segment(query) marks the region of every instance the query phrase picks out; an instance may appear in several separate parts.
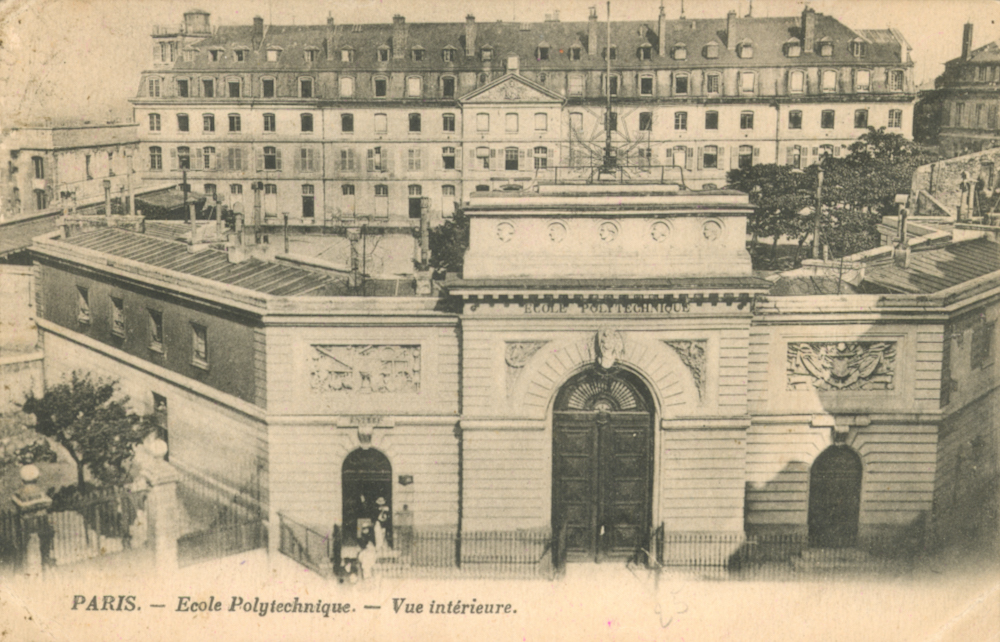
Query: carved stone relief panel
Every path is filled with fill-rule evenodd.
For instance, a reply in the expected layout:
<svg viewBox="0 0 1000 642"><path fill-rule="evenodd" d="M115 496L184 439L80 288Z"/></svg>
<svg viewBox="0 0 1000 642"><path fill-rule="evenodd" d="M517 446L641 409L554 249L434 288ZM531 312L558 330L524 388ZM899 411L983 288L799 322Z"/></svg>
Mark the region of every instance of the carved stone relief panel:
<svg viewBox="0 0 1000 642"><path fill-rule="evenodd" d="M706 350L707 340L678 340L663 342L675 351L682 362L689 370L698 390L699 398L704 398L705 392L705 376L707 364Z"/></svg>
<svg viewBox="0 0 1000 642"><path fill-rule="evenodd" d="M513 388L524 367L533 355L547 343L543 341L523 341L519 342L505 342L505 348L506 378L506 389L509 397Z"/></svg>
<svg viewBox="0 0 1000 642"><path fill-rule="evenodd" d="M369 394L392 393L418 393L420 389L420 345L383 345L363 344L359 345L313 345L310 367L310 388L315 393Z"/></svg>
<svg viewBox="0 0 1000 642"><path fill-rule="evenodd" d="M787 390L811 390L878 391L894 389L896 361L896 343L887 341L867 341L863 342L789 342L787 354Z"/></svg>

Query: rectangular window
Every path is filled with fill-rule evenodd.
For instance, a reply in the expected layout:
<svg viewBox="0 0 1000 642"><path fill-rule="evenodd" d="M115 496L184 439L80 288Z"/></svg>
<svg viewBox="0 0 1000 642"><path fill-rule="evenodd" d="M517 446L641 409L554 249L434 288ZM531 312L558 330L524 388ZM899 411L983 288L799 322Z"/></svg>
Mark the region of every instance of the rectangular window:
<svg viewBox="0 0 1000 642"><path fill-rule="evenodd" d="M240 49L236 49L234 52L235 60L238 62L242 62L246 61L247 57L247 50Z"/></svg>
<svg viewBox="0 0 1000 642"><path fill-rule="evenodd" d="M177 93L178 97L188 97L189 93L189 81L186 79L177 79Z"/></svg>
<svg viewBox="0 0 1000 642"><path fill-rule="evenodd" d="M508 133L514 133L518 132L519 123L518 122L518 114L514 113L509 113L505 115L505 131Z"/></svg>
<svg viewBox="0 0 1000 642"><path fill-rule="evenodd" d="M753 164L753 147L748 145L741 145L738 150L738 168L742 170L749 169Z"/></svg>
<svg viewBox="0 0 1000 642"><path fill-rule="evenodd" d="M854 118L854 127L857 129L863 129L868 127L868 110L864 109L856 110Z"/></svg>
<svg viewBox="0 0 1000 642"><path fill-rule="evenodd" d="M707 111L705 115L705 130L717 130L719 127L719 116L717 111Z"/></svg>
<svg viewBox="0 0 1000 642"><path fill-rule="evenodd" d="M275 96L275 81L272 79L262 79L262 96L265 98L270 98Z"/></svg>
<svg viewBox="0 0 1000 642"><path fill-rule="evenodd" d="M680 95L686 95L688 92L688 75L679 75L675 77L675 94Z"/></svg>
<svg viewBox="0 0 1000 642"><path fill-rule="evenodd" d="M353 149L341 149L340 151L339 170L350 172L355 170L355 157Z"/></svg>
<svg viewBox="0 0 1000 642"><path fill-rule="evenodd" d="M894 109L890 109L888 116L888 128L902 128L902 110Z"/></svg>
<svg viewBox="0 0 1000 642"><path fill-rule="evenodd" d="M534 168L537 170L547 168L548 152L547 148L542 146L534 148L533 152L534 160Z"/></svg>
<svg viewBox="0 0 1000 642"><path fill-rule="evenodd" d="M804 80L805 76L803 72L798 70L794 70L789 73L789 93L802 93L804 90Z"/></svg>
<svg viewBox="0 0 1000 642"><path fill-rule="evenodd" d="M315 171L314 150L311 148L300 148L300 167L302 171L309 172Z"/></svg>
<svg viewBox="0 0 1000 642"><path fill-rule="evenodd" d="M706 92L709 94L716 94L720 92L720 74L710 74L706 76Z"/></svg>
<svg viewBox="0 0 1000 642"><path fill-rule="evenodd" d="M149 131L161 131L161 118L159 114L149 114Z"/></svg>
<svg viewBox="0 0 1000 642"><path fill-rule="evenodd" d="M275 114L269 113L265 113L263 116L263 132L272 132L276 131L276 119Z"/></svg>
<svg viewBox="0 0 1000 642"><path fill-rule="evenodd" d="M739 73L740 83L740 91L743 93L752 93L755 88L755 75L753 72L743 71Z"/></svg>
<svg viewBox="0 0 1000 642"><path fill-rule="evenodd" d="M375 96L380 98L387 96L387 80L384 78L376 78L374 83Z"/></svg>
<svg viewBox="0 0 1000 642"><path fill-rule="evenodd" d="M652 112L640 112L639 117L639 131L652 131L653 114Z"/></svg>
<svg viewBox="0 0 1000 642"><path fill-rule="evenodd" d="M239 114L228 114L229 130L231 132L241 132L241 118Z"/></svg>
<svg viewBox="0 0 1000 642"><path fill-rule="evenodd" d="M125 337L124 302L122 298L115 297L111 297L111 331L113 335L120 337Z"/></svg>
<svg viewBox="0 0 1000 642"><path fill-rule="evenodd" d="M653 96L653 77L649 76L644 76L640 78L640 95L645 96Z"/></svg>
<svg viewBox="0 0 1000 642"><path fill-rule="evenodd" d="M163 343L163 325L162 312L158 310L148 309L148 345L150 350L162 353L164 348Z"/></svg>
<svg viewBox="0 0 1000 642"><path fill-rule="evenodd" d="M150 152L150 170L155 171L162 170L162 151L160 147L150 147L149 154Z"/></svg>
<svg viewBox="0 0 1000 642"><path fill-rule="evenodd" d="M537 60L542 61L549 59L549 47L537 47Z"/></svg>
<svg viewBox="0 0 1000 642"><path fill-rule="evenodd" d="M34 156L36 157L32 157L32 161L34 174L35 179L39 179L40 180L45 178L44 161L43 157Z"/></svg>
<svg viewBox="0 0 1000 642"><path fill-rule="evenodd" d="M740 119L740 130L752 130L754 127L754 112L750 111L741 112Z"/></svg>
<svg viewBox="0 0 1000 642"><path fill-rule="evenodd" d="M483 113L478 113L477 116L477 131L482 132L489 132L489 114Z"/></svg>
<svg viewBox="0 0 1000 642"><path fill-rule="evenodd" d="M353 61L354 55L353 50L349 49L341 49L340 54L341 62L345 63L349 63Z"/></svg>
<svg viewBox="0 0 1000 642"><path fill-rule="evenodd" d="M570 50L570 60L577 61L581 59L582 48L578 47L572 47Z"/></svg>
<svg viewBox="0 0 1000 642"><path fill-rule="evenodd" d="M383 159L381 147L375 147L367 150L367 168L369 172L381 172L385 171L385 167ZM378 186L376 186L376 194L378 190Z"/></svg>
<svg viewBox="0 0 1000 642"><path fill-rule="evenodd" d="M208 98L214 98L214 79L202 79L203 89L203 97Z"/></svg>
<svg viewBox="0 0 1000 642"><path fill-rule="evenodd" d="M821 90L824 92L834 92L837 88L837 71L828 69L822 71L821 78Z"/></svg>
<svg viewBox="0 0 1000 642"><path fill-rule="evenodd" d="M156 78L150 78L148 84L148 97L160 97L160 79Z"/></svg>
<svg viewBox="0 0 1000 642"><path fill-rule="evenodd" d="M203 132L215 132L215 120L213 114L203 114Z"/></svg>
<svg viewBox="0 0 1000 642"><path fill-rule="evenodd" d="M300 114L300 132L313 132L313 114Z"/></svg>
<svg viewBox="0 0 1000 642"><path fill-rule="evenodd" d="M421 170L422 165L421 150L419 149L409 149L407 152L407 169L410 171L417 171Z"/></svg>
<svg viewBox="0 0 1000 642"><path fill-rule="evenodd" d="M354 132L354 121L353 114L346 113L341 115L341 126L342 132L346 133L350 133Z"/></svg>
<svg viewBox="0 0 1000 642"><path fill-rule="evenodd" d="M305 60L308 62L315 62L317 59L318 50L310 49L304 52Z"/></svg>
<svg viewBox="0 0 1000 642"><path fill-rule="evenodd" d="M619 78L613 75L608 78L608 85L607 89L611 96L618 96Z"/></svg>
<svg viewBox="0 0 1000 642"><path fill-rule="evenodd" d="M339 91L340 97L345 98L353 97L355 88L355 82L353 77L341 77L339 80Z"/></svg>
<svg viewBox="0 0 1000 642"><path fill-rule="evenodd" d="M300 98L313 98L313 83L311 79L300 79L299 85L300 93Z"/></svg>
<svg viewBox="0 0 1000 642"><path fill-rule="evenodd" d="M687 130L687 112L675 112L674 129L677 130Z"/></svg>
<svg viewBox="0 0 1000 642"><path fill-rule="evenodd" d="M476 158L481 160L482 165L482 169L490 169L490 160L493 150L487 147L476 147Z"/></svg>
<svg viewBox="0 0 1000 642"><path fill-rule="evenodd" d="M203 368L208 368L208 354L207 327L196 324L191 324L192 330L192 365Z"/></svg>
<svg viewBox="0 0 1000 642"><path fill-rule="evenodd" d="M791 110L788 115L788 129L802 129L802 112L798 110Z"/></svg>
<svg viewBox="0 0 1000 642"><path fill-rule="evenodd" d="M954 127L964 127L964 103L955 103L954 118Z"/></svg>
<svg viewBox="0 0 1000 642"><path fill-rule="evenodd" d="M279 51L274 49L270 49L266 51L266 62L277 62L279 55Z"/></svg>
<svg viewBox="0 0 1000 642"><path fill-rule="evenodd" d="M185 170L191 169L190 148L185 146L177 148L178 169Z"/></svg>
<svg viewBox="0 0 1000 642"><path fill-rule="evenodd" d="M228 170L243 170L242 155L242 150L238 148L231 148L228 149ZM238 187L242 186L235 186Z"/></svg>
<svg viewBox="0 0 1000 642"><path fill-rule="evenodd" d="M455 147L444 147L442 150L442 157L443 169L450 170L455 168Z"/></svg>
<svg viewBox="0 0 1000 642"><path fill-rule="evenodd" d="M91 315L89 301L89 289L81 286L77 286L78 313L77 318L78 322L82 324L89 324L91 320Z"/></svg>
<svg viewBox="0 0 1000 642"><path fill-rule="evenodd" d="M517 148L507 148L505 151L505 170L519 170L518 157L519 153Z"/></svg>
<svg viewBox="0 0 1000 642"><path fill-rule="evenodd" d="M889 72L888 77L888 89L891 91L902 91L903 87L904 75L902 70L894 70Z"/></svg>
<svg viewBox="0 0 1000 642"><path fill-rule="evenodd" d="M855 75L855 90L861 92L865 92L869 91L871 82L871 72L868 70L856 70Z"/></svg>
<svg viewBox="0 0 1000 642"><path fill-rule="evenodd" d="M993 362L992 345L995 323L984 323L975 327L972 334L972 338L970 346L970 369L975 370L991 366Z"/></svg>
<svg viewBox="0 0 1000 642"><path fill-rule="evenodd" d="M448 98L454 97L455 93L455 78L451 77L443 77L442 80L442 96Z"/></svg>
<svg viewBox="0 0 1000 642"><path fill-rule="evenodd" d="M203 168L206 170L210 170L215 169L215 147L204 147L202 150L202 158Z"/></svg>
<svg viewBox="0 0 1000 642"><path fill-rule="evenodd" d="M571 75L568 79L568 91L571 96L581 96L584 92L584 77L580 75Z"/></svg>
<svg viewBox="0 0 1000 642"><path fill-rule="evenodd" d="M228 81L228 96L231 98L239 98L241 94L241 89L239 81Z"/></svg>
<svg viewBox="0 0 1000 642"><path fill-rule="evenodd" d="M375 133L379 134L383 134L387 133L387 114L374 114L374 129Z"/></svg>
<svg viewBox="0 0 1000 642"><path fill-rule="evenodd" d="M835 125L835 114L834 110L823 110L821 113L821 129L834 129Z"/></svg>
<svg viewBox="0 0 1000 642"><path fill-rule="evenodd" d="M454 132L456 123L454 114L443 114L442 119L442 130L446 132Z"/></svg>
<svg viewBox="0 0 1000 642"><path fill-rule="evenodd" d="M421 113L411 113L408 117L408 130L411 132L421 132Z"/></svg>
<svg viewBox="0 0 1000 642"><path fill-rule="evenodd" d="M455 57L455 50L450 48L442 50L442 57L443 61L448 62L453 62Z"/></svg>
<svg viewBox="0 0 1000 642"><path fill-rule="evenodd" d="M315 212L315 204L314 185L302 185L302 218L314 218Z"/></svg>
<svg viewBox="0 0 1000 642"><path fill-rule="evenodd" d="M342 195L351 197L355 196L355 186L350 184L343 184L342 187Z"/></svg>
<svg viewBox="0 0 1000 642"><path fill-rule="evenodd" d="M419 97L422 92L422 87L421 78L418 76L411 76L406 78L406 86L407 96L412 97Z"/></svg>
<svg viewBox="0 0 1000 642"><path fill-rule="evenodd" d="M238 196L242 195L243 191L241 184L230 184L230 191L231 195Z"/></svg>
<svg viewBox="0 0 1000 642"><path fill-rule="evenodd" d="M987 120L987 128L991 130L996 130L998 127L998 105L994 104L989 106Z"/></svg>
<svg viewBox="0 0 1000 642"><path fill-rule="evenodd" d="M703 155L703 167L707 169L713 169L718 167L718 147L713 145L704 146Z"/></svg>
<svg viewBox="0 0 1000 642"><path fill-rule="evenodd" d="M276 170L280 169L278 165L278 155L276 147L263 147L263 170Z"/></svg>
<svg viewBox="0 0 1000 642"><path fill-rule="evenodd" d="M189 132L189 119L187 114L177 114L177 123L178 131L183 132Z"/></svg>

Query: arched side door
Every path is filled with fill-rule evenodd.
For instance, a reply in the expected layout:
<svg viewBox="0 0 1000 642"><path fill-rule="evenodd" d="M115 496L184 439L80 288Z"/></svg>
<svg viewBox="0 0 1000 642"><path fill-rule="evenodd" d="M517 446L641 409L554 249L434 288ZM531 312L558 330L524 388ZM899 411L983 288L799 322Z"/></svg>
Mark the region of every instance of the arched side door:
<svg viewBox="0 0 1000 642"><path fill-rule="evenodd" d="M392 513L392 470L388 458L377 449L356 449L345 458L342 468L342 513L345 543L358 543L365 525L372 528L379 515L379 510L387 507L390 518ZM391 523L387 528L387 540L391 543Z"/></svg>
<svg viewBox="0 0 1000 642"><path fill-rule="evenodd" d="M810 472L808 522L810 546L818 548L848 548L856 546L857 542L861 495L862 467L860 458L851 448L844 446L831 446L817 457Z"/></svg>
<svg viewBox="0 0 1000 642"><path fill-rule="evenodd" d="M653 405L648 391L638 378L626 372L610 372L594 368L571 379L557 395L553 414L552 495L552 523L555 533L565 527L567 555L570 559L599 561L603 559L627 557L643 546L651 525L653 470Z"/></svg>

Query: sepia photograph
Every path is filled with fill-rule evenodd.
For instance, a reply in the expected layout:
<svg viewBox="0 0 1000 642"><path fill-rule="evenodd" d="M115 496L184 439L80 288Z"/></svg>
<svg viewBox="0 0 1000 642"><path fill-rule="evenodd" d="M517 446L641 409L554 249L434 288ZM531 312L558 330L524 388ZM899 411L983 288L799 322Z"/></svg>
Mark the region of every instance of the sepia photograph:
<svg viewBox="0 0 1000 642"><path fill-rule="evenodd" d="M21 641L188 640L530 640L1000 642L1000 102L1000 2L993 0L498 0L361 0L4 0L0 10L0 639Z"/></svg>

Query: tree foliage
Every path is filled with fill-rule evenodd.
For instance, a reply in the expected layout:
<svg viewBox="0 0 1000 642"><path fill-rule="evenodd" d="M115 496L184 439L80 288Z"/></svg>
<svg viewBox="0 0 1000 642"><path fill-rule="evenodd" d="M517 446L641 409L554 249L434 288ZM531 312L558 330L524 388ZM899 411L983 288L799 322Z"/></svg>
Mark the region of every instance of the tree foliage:
<svg viewBox="0 0 1000 642"><path fill-rule="evenodd" d="M465 254L469 244L469 218L459 209L455 213L453 218L441 225L430 229L429 243L431 252L429 264L437 275L442 275L446 272L461 273Z"/></svg>
<svg viewBox="0 0 1000 642"><path fill-rule="evenodd" d="M128 481L128 463L134 454L134 450L153 429L154 423L150 417L143 418L128 410L128 398L117 395L117 382L100 379L94 380L87 373L73 372L69 380L48 388L40 398L30 393L22 405L22 411L35 417L34 431L64 447L77 467L78 489L85 488L84 471L88 470L92 478L104 484L119 484Z"/></svg>
<svg viewBox="0 0 1000 642"><path fill-rule="evenodd" d="M48 441L30 428L28 418L22 413L7 413L0 416L0 468L13 464L23 465L41 462L54 462L57 458Z"/></svg>
<svg viewBox="0 0 1000 642"><path fill-rule="evenodd" d="M776 246L781 237L803 240L809 232L808 221L799 214L815 200L810 191L815 185L815 177L786 165L764 164L730 171L728 177L729 186L748 193L751 204L755 207L754 213L748 218L747 227L755 242L761 238L772 238L772 261L776 260Z"/></svg>

